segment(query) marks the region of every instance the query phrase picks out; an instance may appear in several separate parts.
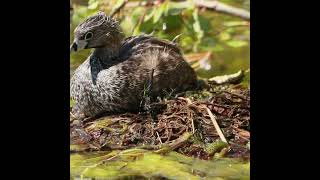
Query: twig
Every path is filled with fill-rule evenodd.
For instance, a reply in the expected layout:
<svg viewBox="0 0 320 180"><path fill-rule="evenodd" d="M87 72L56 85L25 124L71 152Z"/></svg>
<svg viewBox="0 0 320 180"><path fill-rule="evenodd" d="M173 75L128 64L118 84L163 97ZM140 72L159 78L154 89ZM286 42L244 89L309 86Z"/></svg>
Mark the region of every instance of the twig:
<svg viewBox="0 0 320 180"><path fill-rule="evenodd" d="M211 119L216 130L219 136L223 142L228 143L218 124L215 117L207 106L205 106L205 110L206 108L208 115L209 113L210 119Z"/></svg>
<svg viewBox="0 0 320 180"><path fill-rule="evenodd" d="M120 12L121 9L125 6L128 1L129 0L126 0L122 1L122 2L117 8L116 6L114 10L113 8L113 10L110 14L111 18L112 17L116 14Z"/></svg>
<svg viewBox="0 0 320 180"><path fill-rule="evenodd" d="M234 16L239 17L245 20L250 20L250 12L249 12L246 10L239 8L234 7L217 1L215 0L211 1L201 0L194 0L194 4L198 7L206 8L210 10L214 10L214 11L223 13ZM148 4L149 3L145 3L139 4L139 2L129 2L127 6L128 7L136 7L140 5L143 6L151 5L155 5L156 4L152 2ZM174 2L182 5L190 3L187 1L183 1L185 2Z"/></svg>
<svg viewBox="0 0 320 180"><path fill-rule="evenodd" d="M161 145L162 144L163 144L158 132L156 132L157 135Z"/></svg>
<svg viewBox="0 0 320 180"><path fill-rule="evenodd" d="M242 95L234 93L224 90L221 91L221 92L229 94L237 97L243 100L249 101L249 99Z"/></svg>
<svg viewBox="0 0 320 180"><path fill-rule="evenodd" d="M75 115L71 112L70 113L70 118L71 116L70 121L74 121L73 120L77 119Z"/></svg>
<svg viewBox="0 0 320 180"><path fill-rule="evenodd" d="M179 97L177 98L185 101L186 101L188 106L192 104L192 102L189 98Z"/></svg>
<svg viewBox="0 0 320 180"><path fill-rule="evenodd" d="M250 12L246 11L246 10L234 7L231 6L217 1L216 0L212 1L200 0L194 0L195 5L199 7L202 7L210 9L215 11L220 12L231 15L239 17L246 20L250 20Z"/></svg>
<svg viewBox="0 0 320 180"><path fill-rule="evenodd" d="M194 135L195 131L194 122L193 118L191 118L192 126L192 132Z"/></svg>
<svg viewBox="0 0 320 180"><path fill-rule="evenodd" d="M143 15L139 18L138 22L134 25L132 31L132 35L135 35L135 32L136 30L143 22L149 8L145 8Z"/></svg>
<svg viewBox="0 0 320 180"><path fill-rule="evenodd" d="M240 27L245 27L250 26L248 22L247 24L244 24L232 26L224 28L214 34L213 35L213 36L217 36L223 32L231 28Z"/></svg>

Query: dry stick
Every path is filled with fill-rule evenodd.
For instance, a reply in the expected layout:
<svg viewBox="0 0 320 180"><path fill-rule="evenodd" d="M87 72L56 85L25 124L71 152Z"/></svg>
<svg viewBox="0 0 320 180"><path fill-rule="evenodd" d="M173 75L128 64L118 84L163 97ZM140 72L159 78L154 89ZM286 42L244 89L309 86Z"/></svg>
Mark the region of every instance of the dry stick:
<svg viewBox="0 0 320 180"><path fill-rule="evenodd" d="M228 143L218 124L215 117L212 113L210 109L206 106L205 107L205 108L207 111L209 115L211 120L212 120L214 126L219 136L223 142Z"/></svg>
<svg viewBox="0 0 320 180"><path fill-rule="evenodd" d="M191 118L192 122L192 131L194 135L195 131L195 130L193 117Z"/></svg>
<svg viewBox="0 0 320 180"><path fill-rule="evenodd" d="M215 36L213 37L217 36L223 32L231 28L240 27L248 27L249 26L250 28L250 24L248 23L246 24L236 25L224 28L212 35Z"/></svg>
<svg viewBox="0 0 320 180"><path fill-rule="evenodd" d="M231 6L217 1L216 0L212 1L200 0L194 0L195 5L199 7L203 7L206 8L219 12L235 16L239 17L246 20L250 20L250 12L246 11L246 10L234 7Z"/></svg>
<svg viewBox="0 0 320 180"><path fill-rule="evenodd" d="M216 0L212 1L198 0L194 0L194 4L198 7L203 8L207 8L208 10L212 10L218 12L224 13L230 15L242 18L242 19L250 21L250 12L246 10L239 8L234 7L217 1ZM139 4L139 2L128 2L127 7L136 7L140 5L143 6L145 6L149 3L144 3L146 2ZM182 5L190 3L187 1L183 1L185 2L175 2Z"/></svg>
<svg viewBox="0 0 320 180"><path fill-rule="evenodd" d="M156 132L157 135L161 145L162 144L163 144L158 132Z"/></svg>
<svg viewBox="0 0 320 180"><path fill-rule="evenodd" d="M243 100L249 101L248 98L245 97L245 96L235 93L230 92L225 90L222 90L221 92L229 94L237 97Z"/></svg>
<svg viewBox="0 0 320 180"><path fill-rule="evenodd" d="M115 9L110 13L111 18L112 17L116 14L119 13L122 8L124 8L124 7L128 1L129 0L125 0L121 3L123 4L121 4Z"/></svg>
<svg viewBox="0 0 320 180"><path fill-rule="evenodd" d="M73 118L69 120L72 121L75 119L77 119L75 115L74 116L72 112L70 112L70 117Z"/></svg>
<svg viewBox="0 0 320 180"><path fill-rule="evenodd" d="M178 99L185 100L187 102L187 106L188 106L192 105L192 101L188 98L178 97ZM194 135L195 131L193 116L191 119L192 127L192 131Z"/></svg>
<svg viewBox="0 0 320 180"><path fill-rule="evenodd" d="M145 8L145 10L143 14L139 19L138 21L134 26L132 30L132 35L134 35L135 31L136 28L142 24L147 13L148 9L149 8Z"/></svg>

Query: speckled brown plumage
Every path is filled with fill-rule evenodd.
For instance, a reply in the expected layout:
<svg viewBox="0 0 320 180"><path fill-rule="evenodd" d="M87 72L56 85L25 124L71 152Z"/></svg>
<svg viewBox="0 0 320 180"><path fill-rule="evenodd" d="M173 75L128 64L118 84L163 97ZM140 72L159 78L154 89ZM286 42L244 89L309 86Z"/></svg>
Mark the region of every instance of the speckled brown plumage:
<svg viewBox="0 0 320 180"><path fill-rule="evenodd" d="M71 96L75 102L73 112L75 115L96 116L102 113L111 112L137 111L152 70L154 68L152 96L161 96L166 91L182 92L188 89L192 89L196 87L196 75L194 71L184 59L179 49L174 43L156 38L148 35L134 36L124 39L117 22L113 19L100 12L96 15L90 17L77 27L75 31L75 40L71 48L75 50L86 48L95 48L87 60L76 69L71 79Z"/></svg>

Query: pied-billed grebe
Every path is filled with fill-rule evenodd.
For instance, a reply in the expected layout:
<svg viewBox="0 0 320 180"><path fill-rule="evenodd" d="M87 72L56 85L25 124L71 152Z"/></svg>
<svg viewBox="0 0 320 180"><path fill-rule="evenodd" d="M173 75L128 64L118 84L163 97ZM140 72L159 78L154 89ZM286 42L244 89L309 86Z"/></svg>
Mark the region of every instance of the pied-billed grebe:
<svg viewBox="0 0 320 180"><path fill-rule="evenodd" d="M178 47L172 42L158 39L152 36L146 35L135 36L124 38L117 21L102 12L97 13L97 14L87 18L84 22L77 26L74 32L75 37L70 49L76 51L89 48L95 48L91 54L75 71L71 79L71 97L76 102L72 110L76 116L81 115L92 117L108 112L112 112L137 111L150 77L151 71L153 73L152 96L161 96L166 91L170 91L179 92L195 88L197 83L196 75L194 71L184 59Z"/></svg>

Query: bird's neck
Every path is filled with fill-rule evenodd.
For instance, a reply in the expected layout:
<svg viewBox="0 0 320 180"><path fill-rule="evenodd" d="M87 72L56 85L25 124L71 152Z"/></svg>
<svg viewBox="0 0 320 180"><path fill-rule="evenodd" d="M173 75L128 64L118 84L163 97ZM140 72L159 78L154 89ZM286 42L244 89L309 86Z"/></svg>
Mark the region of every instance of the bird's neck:
<svg viewBox="0 0 320 180"><path fill-rule="evenodd" d="M104 69L106 69L112 66L117 63L116 62L117 58L116 58L119 54L119 48L110 48L110 46L106 47L102 47L96 48L94 49L92 55L91 53L89 64L90 62L90 67L92 79L93 84L96 85L96 80L100 71Z"/></svg>
<svg viewBox="0 0 320 180"><path fill-rule="evenodd" d="M117 57L119 54L119 47L114 47L107 46L103 47L95 48L93 52L93 56L94 56L104 62L108 62L109 61L115 57Z"/></svg>

